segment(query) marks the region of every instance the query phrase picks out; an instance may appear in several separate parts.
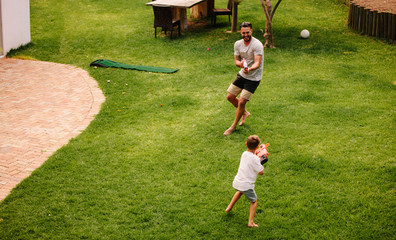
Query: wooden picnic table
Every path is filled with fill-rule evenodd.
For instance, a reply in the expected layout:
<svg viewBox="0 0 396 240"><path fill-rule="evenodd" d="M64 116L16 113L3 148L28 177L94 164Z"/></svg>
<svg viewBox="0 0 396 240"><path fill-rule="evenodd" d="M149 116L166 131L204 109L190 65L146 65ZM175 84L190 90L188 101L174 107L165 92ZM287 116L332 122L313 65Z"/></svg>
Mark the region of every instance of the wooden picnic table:
<svg viewBox="0 0 396 240"><path fill-rule="evenodd" d="M186 8L190 8L202 2L207 1L205 0L157 0L147 3L146 4L146 5L151 6L157 6L161 7L162 6L167 7Z"/></svg>
<svg viewBox="0 0 396 240"><path fill-rule="evenodd" d="M182 30L187 30L187 8L197 7L196 15L200 15L200 17L206 17L207 13L206 11L203 12L199 10L205 8L202 6L206 6L206 1L208 0L156 0L145 4L148 6L166 7L170 7L175 10L173 12L176 17L180 19L181 25Z"/></svg>

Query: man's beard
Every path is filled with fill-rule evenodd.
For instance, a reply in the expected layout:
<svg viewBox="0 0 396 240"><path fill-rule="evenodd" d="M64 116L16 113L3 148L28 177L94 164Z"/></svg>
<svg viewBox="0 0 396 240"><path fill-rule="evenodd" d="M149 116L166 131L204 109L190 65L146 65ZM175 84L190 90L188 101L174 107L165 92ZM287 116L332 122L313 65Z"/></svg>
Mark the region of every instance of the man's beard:
<svg viewBox="0 0 396 240"><path fill-rule="evenodd" d="M249 42L251 40L251 36L247 36L243 38L245 42Z"/></svg>

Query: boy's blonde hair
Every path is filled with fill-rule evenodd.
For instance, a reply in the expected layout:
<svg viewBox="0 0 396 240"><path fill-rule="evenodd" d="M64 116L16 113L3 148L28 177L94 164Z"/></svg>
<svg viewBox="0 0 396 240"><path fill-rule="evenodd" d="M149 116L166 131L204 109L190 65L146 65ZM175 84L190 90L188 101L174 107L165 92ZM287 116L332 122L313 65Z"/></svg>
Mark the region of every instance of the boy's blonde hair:
<svg viewBox="0 0 396 240"><path fill-rule="evenodd" d="M256 135L252 135L247 138L246 144L249 149L254 150L259 146L260 142L260 140L258 136Z"/></svg>

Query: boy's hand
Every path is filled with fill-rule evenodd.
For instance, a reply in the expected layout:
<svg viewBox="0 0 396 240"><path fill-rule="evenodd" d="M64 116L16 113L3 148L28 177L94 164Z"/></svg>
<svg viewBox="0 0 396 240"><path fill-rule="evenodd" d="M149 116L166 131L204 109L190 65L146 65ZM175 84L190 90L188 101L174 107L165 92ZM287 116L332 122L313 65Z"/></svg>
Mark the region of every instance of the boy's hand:
<svg viewBox="0 0 396 240"><path fill-rule="evenodd" d="M265 144L261 144L257 150L256 150L255 154L259 157L260 157L260 160L261 164L264 164L268 161L268 157L269 153L267 149L267 148L269 145L269 143Z"/></svg>

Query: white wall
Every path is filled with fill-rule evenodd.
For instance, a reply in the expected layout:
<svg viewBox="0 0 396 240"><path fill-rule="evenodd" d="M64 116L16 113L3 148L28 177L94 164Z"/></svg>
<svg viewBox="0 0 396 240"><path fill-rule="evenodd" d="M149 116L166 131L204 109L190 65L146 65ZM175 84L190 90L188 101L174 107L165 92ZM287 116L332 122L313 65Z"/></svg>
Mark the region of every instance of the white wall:
<svg viewBox="0 0 396 240"><path fill-rule="evenodd" d="M31 41L30 30L30 11L29 0L0 0L0 22L1 26L0 29L1 33L0 38L1 38L0 42L2 50L4 55L11 49L15 49L23 45L25 45Z"/></svg>

